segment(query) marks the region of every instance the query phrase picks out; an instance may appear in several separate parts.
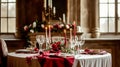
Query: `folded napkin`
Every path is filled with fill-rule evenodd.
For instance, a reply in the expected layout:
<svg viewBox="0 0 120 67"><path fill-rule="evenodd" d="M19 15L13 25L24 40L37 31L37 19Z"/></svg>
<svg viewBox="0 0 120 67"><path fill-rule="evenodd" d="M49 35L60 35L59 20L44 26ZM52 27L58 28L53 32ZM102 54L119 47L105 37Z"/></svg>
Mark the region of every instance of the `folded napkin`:
<svg viewBox="0 0 120 67"><path fill-rule="evenodd" d="M39 56L37 57L39 62L40 62L41 67L72 67L74 61L74 57L66 57L66 58L59 56L55 55L51 55L49 56Z"/></svg>
<svg viewBox="0 0 120 67"><path fill-rule="evenodd" d="M90 49L86 49L82 52L81 53L81 54L85 54L96 55L94 54L102 55L107 53L108 52L104 50L100 50Z"/></svg>
<svg viewBox="0 0 120 67"><path fill-rule="evenodd" d="M74 61L74 57L72 56L67 56L65 57L61 56L60 57L58 53L52 53L52 54L48 52L45 52L41 53L41 54L37 56L37 58L41 66L42 67L72 67Z"/></svg>

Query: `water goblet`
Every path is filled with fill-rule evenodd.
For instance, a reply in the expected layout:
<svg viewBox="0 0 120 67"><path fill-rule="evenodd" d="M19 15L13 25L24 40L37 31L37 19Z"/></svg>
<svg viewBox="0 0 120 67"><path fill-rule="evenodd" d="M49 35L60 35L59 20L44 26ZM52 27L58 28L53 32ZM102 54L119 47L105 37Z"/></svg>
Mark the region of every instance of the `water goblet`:
<svg viewBox="0 0 120 67"><path fill-rule="evenodd" d="M45 36L43 35L37 35L36 37L36 41L37 41L39 45L39 49L42 50L42 46L45 41Z"/></svg>
<svg viewBox="0 0 120 67"><path fill-rule="evenodd" d="M78 38L78 46L80 50L81 53L82 50L82 46L84 45L85 41L85 35L84 34L82 35Z"/></svg>
<svg viewBox="0 0 120 67"><path fill-rule="evenodd" d="M76 49L78 37L76 35L74 38L70 38L69 43L70 41L70 49L72 49L73 53L76 54L76 51L77 47Z"/></svg>

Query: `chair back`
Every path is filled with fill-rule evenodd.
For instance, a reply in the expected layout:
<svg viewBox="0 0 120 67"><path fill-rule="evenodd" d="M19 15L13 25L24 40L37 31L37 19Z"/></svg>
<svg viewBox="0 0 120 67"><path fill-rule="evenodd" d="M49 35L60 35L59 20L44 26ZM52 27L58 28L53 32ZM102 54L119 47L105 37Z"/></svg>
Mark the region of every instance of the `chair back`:
<svg viewBox="0 0 120 67"><path fill-rule="evenodd" d="M0 39L0 48L1 46L0 50L2 51L2 56L5 57L8 55L8 49L6 43L4 39Z"/></svg>

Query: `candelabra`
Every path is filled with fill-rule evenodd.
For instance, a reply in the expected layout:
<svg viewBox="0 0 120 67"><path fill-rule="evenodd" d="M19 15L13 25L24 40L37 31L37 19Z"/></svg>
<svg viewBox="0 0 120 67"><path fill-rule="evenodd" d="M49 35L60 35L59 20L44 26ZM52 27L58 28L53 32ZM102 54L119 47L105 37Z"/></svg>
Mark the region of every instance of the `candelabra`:
<svg viewBox="0 0 120 67"><path fill-rule="evenodd" d="M50 21L54 19L56 16L55 17L56 12L56 8L51 6L54 6L52 4L52 0L44 0L44 9L42 13L43 13L43 21L49 22L47 23L50 24Z"/></svg>

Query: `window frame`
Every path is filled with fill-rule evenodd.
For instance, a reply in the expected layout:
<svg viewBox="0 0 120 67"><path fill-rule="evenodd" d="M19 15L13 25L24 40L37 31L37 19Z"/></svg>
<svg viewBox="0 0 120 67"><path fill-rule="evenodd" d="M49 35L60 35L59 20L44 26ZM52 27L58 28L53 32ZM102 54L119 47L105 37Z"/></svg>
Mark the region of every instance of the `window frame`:
<svg viewBox="0 0 120 67"><path fill-rule="evenodd" d="M115 32L109 32L109 29L107 30L107 32L102 32L100 31L100 33L102 33L102 34L120 34L120 32L118 32L118 19L119 17L118 17L118 3L120 3L120 2L118 2L118 0L115 0L115 4L114 4L115 5L115 17L114 17L115 19L114 19L114 23L115 23ZM99 0L99 4L98 4L99 10L98 11L99 11L99 27L100 27L100 19L101 17L100 17L100 5L101 3L100 3L100 0ZM104 17L108 19L110 18L109 15L107 17ZM107 23L108 26L109 22ZM109 4L108 2L107 4ZM109 12L108 12L109 13ZM109 27L108 28L109 28Z"/></svg>
<svg viewBox="0 0 120 67"><path fill-rule="evenodd" d="M0 34L12 34L16 33L16 31L15 32L10 32L9 29L9 25L8 27L9 21L10 18L11 18L15 19L15 24L16 24L16 15L15 17L9 17L8 15L9 11L8 12L9 8L9 3L11 3L15 4L15 16L16 14L16 1L14 2L9 2L8 0L5 2L3 2L0 0ZM1 5L2 3L6 3L7 5L7 17L2 17L1 14ZM2 32L1 29L1 18L5 18L7 21L7 31L6 32ZM17 26L15 25L15 27L16 27ZM15 30L16 30L17 29L15 28Z"/></svg>

